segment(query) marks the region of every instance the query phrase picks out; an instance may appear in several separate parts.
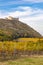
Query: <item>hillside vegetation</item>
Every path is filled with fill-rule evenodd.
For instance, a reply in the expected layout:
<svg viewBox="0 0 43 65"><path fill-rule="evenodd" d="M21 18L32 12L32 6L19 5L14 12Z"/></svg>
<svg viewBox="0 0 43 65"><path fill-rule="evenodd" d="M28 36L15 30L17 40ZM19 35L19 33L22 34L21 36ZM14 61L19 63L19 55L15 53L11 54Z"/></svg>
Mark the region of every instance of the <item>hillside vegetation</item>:
<svg viewBox="0 0 43 65"><path fill-rule="evenodd" d="M29 38L34 38L32 37L36 38L39 37L37 38L41 37L40 38L42 37L41 34L36 31L28 25L24 23L20 22L22 21L17 20L16 21L14 17L12 20L6 19L0 19L0 41L2 41L6 40L4 41L9 40L13 40L17 38L22 38L22 37L26 38L24 37Z"/></svg>

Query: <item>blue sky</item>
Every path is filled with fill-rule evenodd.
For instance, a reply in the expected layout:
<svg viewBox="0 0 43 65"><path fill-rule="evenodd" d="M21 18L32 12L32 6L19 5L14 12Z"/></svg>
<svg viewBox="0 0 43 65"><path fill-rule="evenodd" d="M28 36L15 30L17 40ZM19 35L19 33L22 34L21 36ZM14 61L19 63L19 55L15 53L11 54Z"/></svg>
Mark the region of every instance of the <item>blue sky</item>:
<svg viewBox="0 0 43 65"><path fill-rule="evenodd" d="M33 7L33 8L40 8L40 9L43 9L43 0L40 1L40 0L0 0L0 8L1 10L5 10L6 9L6 10L11 10L11 8L15 8L20 6L29 6L29 7ZM38 2L35 2L38 1ZM5 8L5 9L4 8Z"/></svg>
<svg viewBox="0 0 43 65"><path fill-rule="evenodd" d="M41 32L39 33L43 35L43 0L0 0L0 18L4 18L10 16L15 17L19 17L20 20L25 23L29 25L39 32Z"/></svg>

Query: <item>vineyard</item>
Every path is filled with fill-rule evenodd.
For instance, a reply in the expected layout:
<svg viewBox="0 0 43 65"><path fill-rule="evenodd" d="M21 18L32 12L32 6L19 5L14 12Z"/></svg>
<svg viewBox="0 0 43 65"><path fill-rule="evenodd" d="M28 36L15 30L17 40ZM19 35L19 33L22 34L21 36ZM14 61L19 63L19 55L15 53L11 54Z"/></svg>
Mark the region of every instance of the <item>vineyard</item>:
<svg viewBox="0 0 43 65"><path fill-rule="evenodd" d="M0 41L0 58L4 58L8 57L9 58L10 57L15 58L16 55L17 57L21 55L25 55L38 54L43 54L43 38L40 39L36 38L20 38L22 39L17 39L13 41L2 41L4 42Z"/></svg>

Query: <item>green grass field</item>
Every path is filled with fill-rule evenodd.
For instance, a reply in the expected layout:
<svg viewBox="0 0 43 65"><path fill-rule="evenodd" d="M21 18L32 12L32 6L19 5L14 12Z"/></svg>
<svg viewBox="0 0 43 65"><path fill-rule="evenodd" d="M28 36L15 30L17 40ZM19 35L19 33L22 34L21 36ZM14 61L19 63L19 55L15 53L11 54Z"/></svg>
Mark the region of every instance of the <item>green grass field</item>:
<svg viewBox="0 0 43 65"><path fill-rule="evenodd" d="M27 58L22 58L14 60L11 60L0 62L0 65L43 65L43 57L27 57L29 58L25 57Z"/></svg>

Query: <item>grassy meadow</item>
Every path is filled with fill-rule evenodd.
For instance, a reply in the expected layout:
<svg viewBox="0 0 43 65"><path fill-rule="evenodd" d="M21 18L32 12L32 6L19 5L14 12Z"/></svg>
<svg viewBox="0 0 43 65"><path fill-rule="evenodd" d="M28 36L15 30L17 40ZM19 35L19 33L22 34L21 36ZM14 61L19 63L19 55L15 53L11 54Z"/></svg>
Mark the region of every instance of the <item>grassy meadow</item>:
<svg viewBox="0 0 43 65"><path fill-rule="evenodd" d="M0 65L43 65L43 57L27 57L18 59L15 60L11 60L0 62Z"/></svg>

